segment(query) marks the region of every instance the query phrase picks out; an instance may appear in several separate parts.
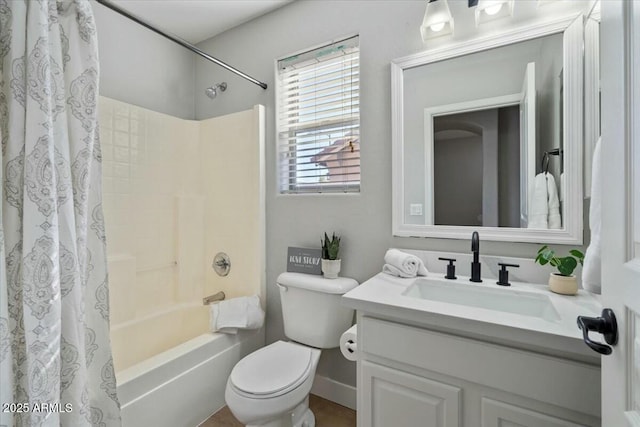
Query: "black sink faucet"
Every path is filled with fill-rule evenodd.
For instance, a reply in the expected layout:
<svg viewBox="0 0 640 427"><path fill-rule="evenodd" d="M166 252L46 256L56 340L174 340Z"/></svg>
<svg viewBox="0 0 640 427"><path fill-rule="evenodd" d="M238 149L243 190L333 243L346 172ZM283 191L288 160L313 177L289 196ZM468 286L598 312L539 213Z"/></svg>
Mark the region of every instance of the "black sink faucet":
<svg viewBox="0 0 640 427"><path fill-rule="evenodd" d="M479 249L480 245L478 232L474 231L472 235L471 244L471 249L473 253L473 261L471 264L471 276L470 281L480 283L478 282L482 282L481 275L481 265L479 261Z"/></svg>

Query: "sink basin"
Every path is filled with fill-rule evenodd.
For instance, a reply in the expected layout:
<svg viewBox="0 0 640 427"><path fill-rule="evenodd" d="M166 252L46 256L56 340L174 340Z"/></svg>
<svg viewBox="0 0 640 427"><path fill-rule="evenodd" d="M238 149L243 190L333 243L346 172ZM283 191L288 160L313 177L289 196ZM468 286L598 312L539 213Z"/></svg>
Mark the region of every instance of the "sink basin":
<svg viewBox="0 0 640 427"><path fill-rule="evenodd" d="M543 319L552 322L561 320L548 295L537 294L510 289L502 289L490 288L491 285L475 285L419 278L403 292L404 296L489 310Z"/></svg>

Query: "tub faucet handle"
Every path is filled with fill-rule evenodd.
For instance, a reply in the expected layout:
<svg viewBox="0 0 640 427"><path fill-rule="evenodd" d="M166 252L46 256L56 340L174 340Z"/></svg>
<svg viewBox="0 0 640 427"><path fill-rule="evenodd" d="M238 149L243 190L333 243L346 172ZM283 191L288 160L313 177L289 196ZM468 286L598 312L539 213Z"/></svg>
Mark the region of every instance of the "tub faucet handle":
<svg viewBox="0 0 640 427"><path fill-rule="evenodd" d="M223 277L228 275L230 271L231 265L230 259L228 255L224 252L220 252L215 255L212 266L214 270L218 275Z"/></svg>

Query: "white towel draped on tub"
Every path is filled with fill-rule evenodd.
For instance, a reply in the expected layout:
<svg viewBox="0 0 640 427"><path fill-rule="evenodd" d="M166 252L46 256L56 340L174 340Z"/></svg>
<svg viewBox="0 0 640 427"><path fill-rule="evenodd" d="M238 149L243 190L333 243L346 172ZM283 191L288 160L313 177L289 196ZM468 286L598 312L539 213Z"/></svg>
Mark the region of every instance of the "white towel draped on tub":
<svg viewBox="0 0 640 427"><path fill-rule="evenodd" d="M384 257L385 264L382 271L388 274L400 277L409 278L416 277L417 275L426 276L428 272L422 261L418 257L401 251L396 249L389 249L386 253Z"/></svg>
<svg viewBox="0 0 640 427"><path fill-rule="evenodd" d="M589 224L591 232L591 237L590 244L586 251L582 273L582 284L583 288L591 292L601 294L601 216L602 194L601 157L601 140L599 139L594 150L592 170L591 193L591 197L589 217Z"/></svg>
<svg viewBox="0 0 640 427"><path fill-rule="evenodd" d="M546 173L541 173L535 176L533 190L530 207L528 228L549 229L558 229L562 228L562 224L560 212L560 206L557 187L553 175Z"/></svg>
<svg viewBox="0 0 640 427"><path fill-rule="evenodd" d="M263 325L265 314L260 304L260 298L255 294L254 296L234 298L215 303L210 306L210 326L212 332L219 332L232 334L236 334L239 329L259 329Z"/></svg>

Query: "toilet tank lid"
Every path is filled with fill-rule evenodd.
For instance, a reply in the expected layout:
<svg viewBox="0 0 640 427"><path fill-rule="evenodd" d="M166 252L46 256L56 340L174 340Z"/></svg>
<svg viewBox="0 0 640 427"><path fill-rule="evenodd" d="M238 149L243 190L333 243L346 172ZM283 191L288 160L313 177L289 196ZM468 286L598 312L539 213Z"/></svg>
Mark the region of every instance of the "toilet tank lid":
<svg viewBox="0 0 640 427"><path fill-rule="evenodd" d="M333 294L344 294L358 286L358 282L352 278L341 277L334 279L325 279L323 276L300 273L285 272L280 274L277 279L277 284L287 287L292 287L310 290L318 292Z"/></svg>

